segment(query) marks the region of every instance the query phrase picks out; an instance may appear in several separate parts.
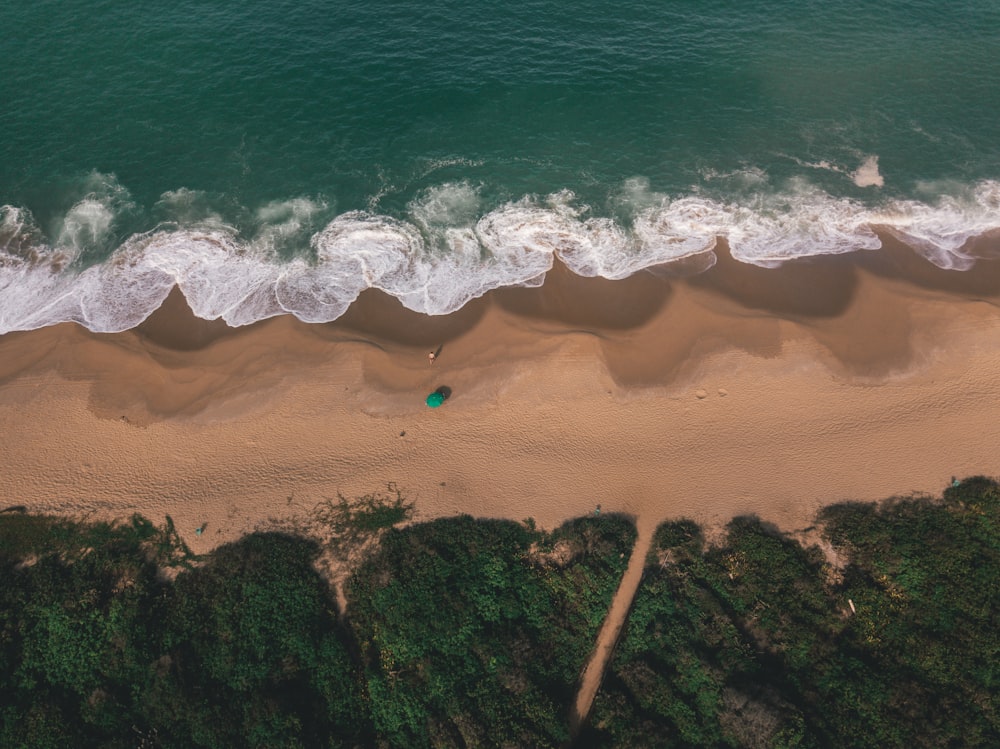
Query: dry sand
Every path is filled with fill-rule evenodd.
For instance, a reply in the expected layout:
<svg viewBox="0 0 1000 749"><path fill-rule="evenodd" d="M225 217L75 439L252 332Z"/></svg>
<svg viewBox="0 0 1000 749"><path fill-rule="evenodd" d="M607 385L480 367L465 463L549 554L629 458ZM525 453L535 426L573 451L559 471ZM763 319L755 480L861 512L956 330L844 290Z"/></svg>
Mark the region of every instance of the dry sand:
<svg viewBox="0 0 1000 749"><path fill-rule="evenodd" d="M140 512L157 521L170 514L194 551L203 551L276 519L304 513L325 497L363 495L393 482L415 503L418 520L458 513L535 520L545 528L595 509L631 513L645 529L664 519L684 516L716 524L752 512L789 530L808 527L820 505L846 499L873 500L896 494L940 491L954 475L1000 475L1000 271L993 260L966 274L938 271L887 240L887 250L760 270L722 257L715 269L685 278L644 273L622 282L578 278L557 267L542 288L493 292L453 315L433 319L412 313L378 292L366 292L340 322L310 326L282 317L239 330L194 319L178 294L137 331L98 336L72 324L0 337L0 492L5 506L107 517ZM442 408L427 409L423 397L442 384L454 392ZM440 346L440 357L430 366L426 353Z"/></svg>

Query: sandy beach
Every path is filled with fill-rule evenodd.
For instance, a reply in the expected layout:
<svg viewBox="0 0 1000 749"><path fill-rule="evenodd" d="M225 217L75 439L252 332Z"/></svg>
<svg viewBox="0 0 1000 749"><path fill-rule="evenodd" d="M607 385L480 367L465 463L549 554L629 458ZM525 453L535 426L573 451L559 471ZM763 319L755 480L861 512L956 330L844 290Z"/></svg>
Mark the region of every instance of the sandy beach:
<svg viewBox="0 0 1000 749"><path fill-rule="evenodd" d="M170 514L191 549L202 552L270 522L303 514L325 497L364 495L393 483L415 503L417 520L460 513L536 521L545 528L593 510L630 512L645 526L683 516L718 525L736 514L755 513L787 530L806 528L823 503L941 490L953 476L1000 473L1000 266L984 259L972 273L941 272L886 237L884 251L812 260L767 270L732 262L721 247L717 266L701 274L643 272L624 281L580 278L556 267L541 288L493 291L450 316L428 317L410 312L382 293L368 290L337 323L310 326L284 316L239 329L194 318L178 293L135 331L101 336L69 324L0 337L0 486L5 506L109 518L140 512L157 521ZM428 409L423 398L440 385L453 394L440 409ZM993 240L980 242L983 255L996 251ZM427 352L440 348L438 360L429 365Z"/></svg>

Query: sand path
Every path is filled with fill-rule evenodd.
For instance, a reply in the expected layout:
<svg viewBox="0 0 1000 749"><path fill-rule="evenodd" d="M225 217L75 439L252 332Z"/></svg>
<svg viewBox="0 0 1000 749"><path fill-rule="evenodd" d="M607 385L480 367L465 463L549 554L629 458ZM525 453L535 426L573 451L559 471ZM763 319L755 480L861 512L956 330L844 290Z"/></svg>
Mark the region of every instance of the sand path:
<svg viewBox="0 0 1000 749"><path fill-rule="evenodd" d="M647 522L639 525L637 538L626 570L621 580L597 637L595 647L584 669L579 690L570 721L571 736L575 739L589 715L591 708L615 649L642 578L647 556L653 540L655 525Z"/></svg>

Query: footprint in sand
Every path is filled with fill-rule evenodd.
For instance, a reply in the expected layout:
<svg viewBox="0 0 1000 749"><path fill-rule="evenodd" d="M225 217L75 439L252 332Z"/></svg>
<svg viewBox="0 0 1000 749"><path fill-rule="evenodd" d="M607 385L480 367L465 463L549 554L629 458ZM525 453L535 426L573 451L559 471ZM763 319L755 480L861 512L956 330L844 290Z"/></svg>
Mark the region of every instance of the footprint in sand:
<svg viewBox="0 0 1000 749"><path fill-rule="evenodd" d="M704 389L700 388L693 393L699 400L703 400L708 397L708 392ZM728 391L722 387L717 390L717 394L721 397L725 397L728 395Z"/></svg>

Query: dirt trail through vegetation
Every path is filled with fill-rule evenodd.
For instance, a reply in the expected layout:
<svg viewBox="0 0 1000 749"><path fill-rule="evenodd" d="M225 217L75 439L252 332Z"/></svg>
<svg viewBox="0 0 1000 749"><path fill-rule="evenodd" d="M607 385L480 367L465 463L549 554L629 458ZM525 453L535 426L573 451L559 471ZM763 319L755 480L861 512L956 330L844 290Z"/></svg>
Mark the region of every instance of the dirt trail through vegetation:
<svg viewBox="0 0 1000 749"><path fill-rule="evenodd" d="M595 648L584 670L579 691L571 719L571 735L575 738L588 717L593 701L600 686L640 583L646 559L654 534L656 522L638 519L638 536L627 567L598 635Z"/></svg>

